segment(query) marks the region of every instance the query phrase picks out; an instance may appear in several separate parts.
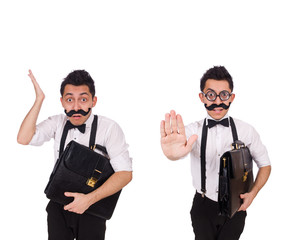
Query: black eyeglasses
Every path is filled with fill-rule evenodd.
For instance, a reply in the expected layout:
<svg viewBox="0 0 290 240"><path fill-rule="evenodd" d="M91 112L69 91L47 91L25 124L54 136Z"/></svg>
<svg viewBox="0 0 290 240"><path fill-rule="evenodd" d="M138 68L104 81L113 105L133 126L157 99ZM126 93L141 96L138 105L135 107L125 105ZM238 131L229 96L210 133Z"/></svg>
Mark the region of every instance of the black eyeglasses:
<svg viewBox="0 0 290 240"><path fill-rule="evenodd" d="M230 97L233 94L228 92L229 91L224 90L219 93L219 95L217 95L217 93L215 91L211 90L206 93L202 92L207 99L208 101L212 101L212 102L216 100L217 97L219 97L221 101L227 101Z"/></svg>

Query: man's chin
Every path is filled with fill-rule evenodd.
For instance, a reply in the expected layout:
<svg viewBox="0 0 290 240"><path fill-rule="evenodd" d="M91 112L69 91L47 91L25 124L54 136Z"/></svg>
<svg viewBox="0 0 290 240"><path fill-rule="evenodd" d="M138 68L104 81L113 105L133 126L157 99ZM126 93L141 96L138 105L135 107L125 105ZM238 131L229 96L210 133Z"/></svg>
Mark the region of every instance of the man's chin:
<svg viewBox="0 0 290 240"><path fill-rule="evenodd" d="M223 109L222 110L218 109L218 110L215 109L211 111L207 111L208 113L213 119L218 120L222 119L227 113L227 111Z"/></svg>
<svg viewBox="0 0 290 240"><path fill-rule="evenodd" d="M69 121L74 125L76 126L81 125L87 120L82 116L71 116L73 117L69 117Z"/></svg>

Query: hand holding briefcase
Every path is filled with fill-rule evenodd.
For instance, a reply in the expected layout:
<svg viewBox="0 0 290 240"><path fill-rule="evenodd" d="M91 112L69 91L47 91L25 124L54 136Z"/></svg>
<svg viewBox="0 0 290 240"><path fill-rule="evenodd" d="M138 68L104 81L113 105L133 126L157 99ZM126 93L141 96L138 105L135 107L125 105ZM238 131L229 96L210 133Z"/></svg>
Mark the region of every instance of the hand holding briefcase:
<svg viewBox="0 0 290 240"><path fill-rule="evenodd" d="M219 193L218 197L220 210L220 213L231 218L239 209L243 202L239 195L248 192L251 188L253 183L252 160L249 149L240 141L236 140L233 144L233 150L224 153L220 159L219 187Z"/></svg>
<svg viewBox="0 0 290 240"><path fill-rule="evenodd" d="M95 116L92 126L90 141L90 148L82 145L72 140L67 146L65 150L60 156L55 166L45 190L46 196L53 201L61 204L66 205L73 201L73 198L64 196L64 192L74 192L87 194L95 190L105 182L114 172L108 157L102 155L94 151L95 147L106 154L106 150L103 146L95 145L95 138L97 127L97 116ZM100 217L104 219L110 219L117 203L121 191L120 191L112 195L97 202L89 207L86 212L92 215ZM61 146L63 145L67 134L63 134Z"/></svg>
<svg viewBox="0 0 290 240"><path fill-rule="evenodd" d="M237 131L233 119L229 117L234 143L232 144L233 150L224 153L220 159L219 184L218 198L219 208L220 214L231 218L238 210L242 204L242 200L239 195L245 193L251 190L253 182L252 162L252 158L249 149L240 141L238 139ZM201 144L201 188L202 196L204 197L206 193L206 151L207 135L208 127L206 124L206 118L203 125Z"/></svg>

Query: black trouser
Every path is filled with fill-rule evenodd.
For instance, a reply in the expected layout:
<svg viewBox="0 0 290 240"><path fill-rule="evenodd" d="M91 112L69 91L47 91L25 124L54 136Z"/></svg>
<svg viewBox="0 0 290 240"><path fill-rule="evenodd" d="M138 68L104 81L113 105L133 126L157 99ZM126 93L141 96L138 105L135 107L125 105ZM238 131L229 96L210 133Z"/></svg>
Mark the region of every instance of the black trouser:
<svg viewBox="0 0 290 240"><path fill-rule="evenodd" d="M192 224L195 235L195 240L238 240L244 228L246 215L246 212L242 211L238 212L230 219L226 217L219 215L219 207L217 202L211 200L206 197L203 198L200 193L196 193L193 201L193 205L191 210L191 214Z"/></svg>
<svg viewBox="0 0 290 240"><path fill-rule="evenodd" d="M106 220L84 213L85 214L77 214L64 210L64 206L60 204L50 201L48 204L46 209L48 214L48 240L71 240L75 239L80 240L105 240Z"/></svg>

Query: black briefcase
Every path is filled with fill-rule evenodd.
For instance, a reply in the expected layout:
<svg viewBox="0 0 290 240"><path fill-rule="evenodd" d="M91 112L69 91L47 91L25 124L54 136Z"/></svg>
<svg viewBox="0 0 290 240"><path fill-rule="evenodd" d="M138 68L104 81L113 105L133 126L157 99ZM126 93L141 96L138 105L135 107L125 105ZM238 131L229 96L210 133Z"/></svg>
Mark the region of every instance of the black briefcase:
<svg viewBox="0 0 290 240"><path fill-rule="evenodd" d="M231 217L236 213L242 204L242 200L239 195L250 191L253 184L252 159L249 149L241 141L237 140L232 144L233 149L223 154L220 160L219 187L219 192L218 199L220 211L221 215Z"/></svg>
<svg viewBox="0 0 290 240"><path fill-rule="evenodd" d="M103 184L114 172L112 167L108 158L94 151L93 146L89 148L74 141L71 141L66 148L61 154L56 164L55 165L49 181L46 187L45 192L46 196L53 201L61 204L66 205L73 201L73 197L67 197L63 194L66 192L74 192L87 194L95 190ZM89 207L85 212L104 219L110 219L113 213L121 191L120 191L112 195L97 202ZM96 131L97 121L97 117L96 115L93 124L90 142L94 142L94 138ZM104 147L95 145L94 146L103 151L106 151Z"/></svg>

